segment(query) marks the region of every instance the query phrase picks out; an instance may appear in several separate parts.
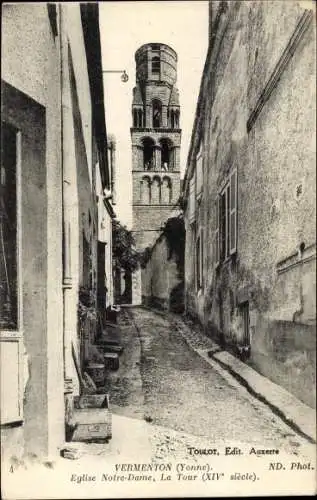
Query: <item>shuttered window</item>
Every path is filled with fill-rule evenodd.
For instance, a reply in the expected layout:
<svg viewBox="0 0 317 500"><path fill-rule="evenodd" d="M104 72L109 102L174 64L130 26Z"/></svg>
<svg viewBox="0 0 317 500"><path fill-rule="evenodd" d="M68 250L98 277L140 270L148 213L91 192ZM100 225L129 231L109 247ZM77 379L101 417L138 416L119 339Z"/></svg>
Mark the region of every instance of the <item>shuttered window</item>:
<svg viewBox="0 0 317 500"><path fill-rule="evenodd" d="M190 223L193 223L195 220L195 176L194 176L190 179L189 186L189 199L188 218Z"/></svg>
<svg viewBox="0 0 317 500"><path fill-rule="evenodd" d="M218 195L215 202L215 217L216 227L214 237L214 260L215 266L216 268L219 264L220 260L220 254L219 249L220 245L219 238L219 208L220 198Z"/></svg>
<svg viewBox="0 0 317 500"><path fill-rule="evenodd" d="M196 245L195 254L196 260L196 286L197 290L200 289L201 285L201 272L200 261L201 243L200 236L198 236L196 240Z"/></svg>
<svg viewBox="0 0 317 500"><path fill-rule="evenodd" d="M197 178L196 187L196 197L199 198L201 197L203 188L203 161L202 146L201 146L196 158L196 174Z"/></svg>
<svg viewBox="0 0 317 500"><path fill-rule="evenodd" d="M229 223L230 229L230 255L234 254L237 249L237 172L235 169L230 176L230 225Z"/></svg>
<svg viewBox="0 0 317 500"><path fill-rule="evenodd" d="M220 262L226 259L237 251L237 171L233 170L227 182L217 197L215 204L215 215L216 223L213 243L214 263L216 268Z"/></svg>

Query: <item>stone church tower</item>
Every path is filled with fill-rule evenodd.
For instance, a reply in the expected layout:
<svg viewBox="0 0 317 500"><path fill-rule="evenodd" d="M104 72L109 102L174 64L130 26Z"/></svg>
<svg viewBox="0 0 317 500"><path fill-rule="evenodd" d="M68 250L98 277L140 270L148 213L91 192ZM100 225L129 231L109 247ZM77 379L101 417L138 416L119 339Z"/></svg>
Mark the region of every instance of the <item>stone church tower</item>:
<svg viewBox="0 0 317 500"><path fill-rule="evenodd" d="M140 47L135 53L136 69L136 85L133 90L132 115L133 126L131 128L132 150L133 214L133 233L138 251L153 244L159 235L162 227L171 214L180 194L180 148L181 138L179 97L176 85L177 75L177 53L170 47L161 43L148 43Z"/></svg>

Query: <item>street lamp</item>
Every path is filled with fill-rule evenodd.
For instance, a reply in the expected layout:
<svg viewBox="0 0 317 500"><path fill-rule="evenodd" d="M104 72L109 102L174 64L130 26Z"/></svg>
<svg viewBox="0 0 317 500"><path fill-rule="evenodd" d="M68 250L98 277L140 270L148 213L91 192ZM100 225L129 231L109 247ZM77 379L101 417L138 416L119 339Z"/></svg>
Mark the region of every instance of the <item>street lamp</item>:
<svg viewBox="0 0 317 500"><path fill-rule="evenodd" d="M104 70L103 73L121 73L121 81L125 83L129 80L129 77L125 70Z"/></svg>

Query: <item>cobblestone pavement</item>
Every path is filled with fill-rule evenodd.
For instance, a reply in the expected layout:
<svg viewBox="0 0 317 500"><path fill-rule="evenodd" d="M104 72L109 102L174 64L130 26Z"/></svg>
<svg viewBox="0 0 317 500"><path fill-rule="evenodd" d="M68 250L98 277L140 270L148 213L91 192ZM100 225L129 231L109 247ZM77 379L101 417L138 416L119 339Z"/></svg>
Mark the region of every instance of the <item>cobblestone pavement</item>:
<svg viewBox="0 0 317 500"><path fill-rule="evenodd" d="M120 415L144 419L151 424L162 426L202 438L215 443L227 442L245 443L269 448L276 447L288 453L299 455L307 445L305 439L299 436L264 404L256 399L234 380L222 375L208 364L190 348L176 326L177 317L167 316L142 307L123 310L119 319L122 335L121 341L124 346L124 352L120 359L120 370L110 373L108 381L112 411ZM190 339L197 349L213 348L212 341L195 331ZM170 445L163 439L162 450Z"/></svg>

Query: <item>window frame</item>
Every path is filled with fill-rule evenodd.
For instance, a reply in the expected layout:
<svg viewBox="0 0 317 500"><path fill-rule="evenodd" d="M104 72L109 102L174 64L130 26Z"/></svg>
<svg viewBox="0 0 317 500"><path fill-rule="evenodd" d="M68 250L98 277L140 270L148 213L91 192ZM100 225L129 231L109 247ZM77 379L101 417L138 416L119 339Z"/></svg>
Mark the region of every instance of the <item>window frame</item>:
<svg viewBox="0 0 317 500"><path fill-rule="evenodd" d="M199 200L201 199L203 191L204 176L203 167L203 143L201 139L198 152L195 159L196 179L197 179L196 184L196 199Z"/></svg>
<svg viewBox="0 0 317 500"><path fill-rule="evenodd" d="M155 55L151 58L151 71L152 75L160 75L161 69L161 60L159 56ZM154 69L155 67L155 71Z"/></svg>
<svg viewBox="0 0 317 500"><path fill-rule="evenodd" d="M163 105L161 100L156 98L152 100L152 127L155 128L162 128L163 124ZM155 121L158 119L158 122ZM156 115L157 113L158 117Z"/></svg>
<svg viewBox="0 0 317 500"><path fill-rule="evenodd" d="M237 245L238 219L237 221L238 213L238 176L237 169L233 169L230 175L230 201L229 224L229 252L230 256L235 254L237 251ZM235 229L234 234L234 238L232 238L232 220L234 220L234 225ZM234 204L234 208L232 208L232 197L234 193L234 198L235 202ZM235 178L234 185L233 184L233 178ZM234 244L233 242L234 239Z"/></svg>
<svg viewBox="0 0 317 500"><path fill-rule="evenodd" d="M190 179L189 182L189 189L188 193L189 197L188 210L188 219L190 224L192 224L196 219L196 199L195 195L196 185L196 179L195 172Z"/></svg>
<svg viewBox="0 0 317 500"><path fill-rule="evenodd" d="M215 269L223 262L225 262L231 258L237 251L238 223L237 219L238 215L238 173L237 168L233 168L222 185L217 194L215 202L216 226L213 238L214 261ZM234 232L232 232L232 227L234 227ZM222 203L222 199L224 199L224 203Z"/></svg>
<svg viewBox="0 0 317 500"><path fill-rule="evenodd" d="M203 287L203 255L204 257L203 246L204 242L203 237L203 228L200 228L197 233L195 240L195 273L196 291L199 292Z"/></svg>
<svg viewBox="0 0 317 500"><path fill-rule="evenodd" d="M10 415L6 415L2 407L1 418L1 425L19 423L23 422L23 354L24 350L23 335L23 309L22 278L22 176L22 135L21 130L4 118L1 123L1 128L7 125L15 130L16 144L16 169L15 173L16 181L16 256L17 278L17 324L15 329L0 328L0 341L2 355L5 349L4 347L6 343L17 343L18 368L18 372L17 376L18 380L18 384L17 405L18 409L17 413Z"/></svg>

